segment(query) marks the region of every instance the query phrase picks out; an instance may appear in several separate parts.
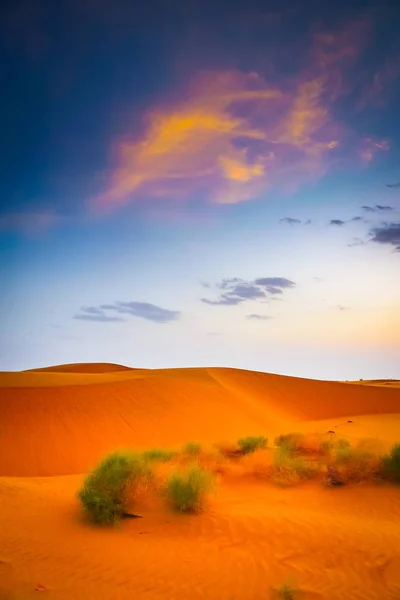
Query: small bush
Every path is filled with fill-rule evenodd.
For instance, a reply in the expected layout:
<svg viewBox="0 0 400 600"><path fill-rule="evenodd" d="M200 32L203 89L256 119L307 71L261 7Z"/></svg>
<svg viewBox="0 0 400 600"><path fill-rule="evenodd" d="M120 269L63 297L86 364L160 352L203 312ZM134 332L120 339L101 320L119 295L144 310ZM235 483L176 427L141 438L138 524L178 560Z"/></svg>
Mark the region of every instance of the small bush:
<svg viewBox="0 0 400 600"><path fill-rule="evenodd" d="M337 439L333 439L332 437L329 439L323 440L320 445L322 452L326 453L330 453L336 449L343 449L348 448L350 447L350 443L347 439L341 438Z"/></svg>
<svg viewBox="0 0 400 600"><path fill-rule="evenodd" d="M197 457L201 452L202 448L200 443L195 442L191 441L186 444L182 449L184 454L191 457Z"/></svg>
<svg viewBox="0 0 400 600"><path fill-rule="evenodd" d="M176 454L174 451L166 450L158 448L153 448L143 452L143 458L151 462L168 462L172 460Z"/></svg>
<svg viewBox="0 0 400 600"><path fill-rule="evenodd" d="M311 464L301 457L299 456L294 456L291 451L286 445L282 445L275 452L271 469L271 481L277 485L284 486L290 486L295 485L314 476L318 472L319 468L316 466Z"/></svg>
<svg viewBox="0 0 400 600"><path fill-rule="evenodd" d="M385 479L392 481L396 483L400 484L400 443L394 445L389 453L382 458L382 474Z"/></svg>
<svg viewBox="0 0 400 600"><path fill-rule="evenodd" d="M206 496L213 491L215 479L213 474L208 470L197 465L193 465L185 471L172 473L167 480L165 487L165 493L169 501L174 509L180 512L199 512L203 509Z"/></svg>
<svg viewBox="0 0 400 600"><path fill-rule="evenodd" d="M290 433L288 434L284 434L280 435L274 440L275 446L282 448L293 454L299 451L301 447L301 443L305 435L298 433Z"/></svg>
<svg viewBox="0 0 400 600"><path fill-rule="evenodd" d="M86 478L83 487L79 490L77 495L86 511L97 524L109 524L116 523L123 517L127 503L134 497L143 482L151 480L152 474L146 461L138 454L127 452L116 452L106 457Z"/></svg>
<svg viewBox="0 0 400 600"><path fill-rule="evenodd" d="M378 478L382 462L373 444L369 440L365 440L358 443L355 447L347 446L338 447L334 448L332 452L333 466L336 468L344 483L368 481L372 481Z"/></svg>
<svg viewBox="0 0 400 600"><path fill-rule="evenodd" d="M237 443L243 455L244 454L249 454L254 452L258 449L265 448L268 442L267 438L262 436L247 436L249 437L240 438Z"/></svg>

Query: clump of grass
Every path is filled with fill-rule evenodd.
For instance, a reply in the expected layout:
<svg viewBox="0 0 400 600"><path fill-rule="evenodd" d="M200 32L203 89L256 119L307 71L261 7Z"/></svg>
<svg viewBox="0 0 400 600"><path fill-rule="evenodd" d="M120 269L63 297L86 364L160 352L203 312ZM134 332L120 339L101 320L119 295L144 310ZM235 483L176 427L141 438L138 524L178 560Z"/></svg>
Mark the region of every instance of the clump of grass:
<svg viewBox="0 0 400 600"><path fill-rule="evenodd" d="M183 448L182 450L184 454L190 457L195 457L199 456L202 450L201 444L197 442L191 441L187 443L186 443Z"/></svg>
<svg viewBox="0 0 400 600"><path fill-rule="evenodd" d="M300 456L294 455L288 447L282 444L275 452L271 468L271 481L277 485L283 486L285 487L295 485L314 476L318 472L319 467L310 463Z"/></svg>
<svg viewBox="0 0 400 600"><path fill-rule="evenodd" d="M174 451L157 448L153 448L143 452L143 458L151 462L168 462L172 460L176 454Z"/></svg>
<svg viewBox="0 0 400 600"><path fill-rule="evenodd" d="M320 445L322 453L330 453L336 449L345 449L350 447L350 443L347 439L343 438L334 439L331 437L330 439L326 439L321 441Z"/></svg>
<svg viewBox="0 0 400 600"><path fill-rule="evenodd" d="M382 457L382 472L383 478L393 482L400 484L400 443L393 446L388 454Z"/></svg>
<svg viewBox="0 0 400 600"><path fill-rule="evenodd" d="M303 434L292 432L294 433L283 434L279 435L274 441L276 447L282 448L288 452L295 453L299 451L301 447L301 443L304 437Z"/></svg>
<svg viewBox="0 0 400 600"><path fill-rule="evenodd" d="M379 473L381 469L382 461L374 446L374 442L369 440L363 440L355 446L340 446L333 449L332 454L332 464L337 470L344 483L349 483L353 482L357 483L365 481L374 481L379 477Z"/></svg>
<svg viewBox="0 0 400 600"><path fill-rule="evenodd" d="M171 474L167 480L165 486L165 494L173 508L179 512L190 512L197 513L203 510L207 495L214 490L215 482L215 478L212 472L198 465L193 465L186 470Z"/></svg>
<svg viewBox="0 0 400 600"><path fill-rule="evenodd" d="M237 442L238 446L242 454L249 454L254 452L259 449L265 448L268 442L267 438L263 436L246 436L248 437L240 438Z"/></svg>
<svg viewBox="0 0 400 600"><path fill-rule="evenodd" d="M116 452L103 459L100 463L86 478L82 488L78 491L77 495L83 507L95 523L102 524L113 524L119 522L125 513L127 504L140 492L141 485L150 481L152 477L152 472L148 464L141 455L130 452Z"/></svg>

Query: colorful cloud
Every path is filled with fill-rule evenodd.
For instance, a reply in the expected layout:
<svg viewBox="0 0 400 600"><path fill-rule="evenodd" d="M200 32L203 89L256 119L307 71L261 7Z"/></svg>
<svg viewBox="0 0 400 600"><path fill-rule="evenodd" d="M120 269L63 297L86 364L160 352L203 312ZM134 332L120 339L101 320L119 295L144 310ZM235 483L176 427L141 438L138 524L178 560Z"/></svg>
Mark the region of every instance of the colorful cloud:
<svg viewBox="0 0 400 600"><path fill-rule="evenodd" d="M351 88L349 73L366 45L370 27L368 20L361 19L334 33L315 33L312 40L309 64L297 77L271 83L256 72L224 71L206 71L196 74L178 102L151 110L145 116L145 127L142 136L115 143L116 166L112 171L107 189L93 200L94 209L112 209L136 200L146 198L178 201L199 198L215 204L233 204L253 199L275 188L294 193L302 184L320 179L338 158L346 162L349 142L355 136L348 135L349 129L337 121L333 107L335 101ZM352 153L365 163L369 163L377 151L389 149L387 140L376 141L370 137L353 142Z"/></svg>

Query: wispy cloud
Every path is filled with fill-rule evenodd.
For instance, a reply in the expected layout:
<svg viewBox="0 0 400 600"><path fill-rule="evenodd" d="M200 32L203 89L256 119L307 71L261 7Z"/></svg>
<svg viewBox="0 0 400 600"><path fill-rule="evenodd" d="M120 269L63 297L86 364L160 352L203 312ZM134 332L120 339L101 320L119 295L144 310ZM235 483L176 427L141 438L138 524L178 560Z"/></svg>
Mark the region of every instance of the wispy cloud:
<svg viewBox="0 0 400 600"><path fill-rule="evenodd" d="M395 209L391 206L385 205L380 205L378 204L372 207L370 206L364 206L360 207L366 212L370 212L368 213L374 212L391 211Z"/></svg>
<svg viewBox="0 0 400 600"><path fill-rule="evenodd" d="M345 223L345 221L338 219L331 219L329 223L329 225L336 226L343 226Z"/></svg>
<svg viewBox="0 0 400 600"><path fill-rule="evenodd" d="M126 320L116 316L110 316L105 314L103 310L97 307L91 306L86 307L81 307L80 312L74 315L74 319L89 321L106 323L111 322L118 322Z"/></svg>
<svg viewBox="0 0 400 600"><path fill-rule="evenodd" d="M151 303L143 302L131 301L129 302L118 302L111 304L105 304L100 306L101 309L117 312L119 314L125 314L138 317L158 323L165 323L178 320L181 315L180 311L171 310L160 307Z"/></svg>
<svg viewBox="0 0 400 600"><path fill-rule="evenodd" d="M256 320L254 321L261 320L269 320L273 318L270 316L253 313L254 314L250 314L246 315L246 318L250 320Z"/></svg>
<svg viewBox="0 0 400 600"><path fill-rule="evenodd" d="M202 298L201 301L209 305L228 306L234 306L250 300L262 301L271 296L283 294L284 290L292 288L296 285L293 281L282 277L265 277L256 279L253 281L247 281L239 278L225 279L215 286L218 290L222 292L217 299Z"/></svg>
<svg viewBox="0 0 400 600"><path fill-rule="evenodd" d="M126 318L120 315L128 315L141 318L152 321L156 323L165 323L177 320L181 317L180 311L169 310L150 303L133 301L127 302L118 302L96 306L81 307L80 311L73 318L89 321L104 322L115 322L126 321Z"/></svg>
<svg viewBox="0 0 400 600"><path fill-rule="evenodd" d="M371 22L365 18L350 22L340 29L309 34L309 48L303 50L309 61L296 75L271 81L254 71L243 72L238 70L197 72L180 94L181 100L155 106L144 116L142 132L138 137L127 131L123 139L113 141L115 164L111 171L107 188L94 199L93 206L96 210L113 208L143 198L189 199L200 197L212 203L229 204L250 200L277 188L289 192L295 191L303 184L321 178L340 157L343 162L348 154L358 155L362 162L369 163L377 152L389 149L388 141L348 135L349 129L335 120L333 104L345 94L354 93L354 78L351 73L367 44L370 37Z"/></svg>
<svg viewBox="0 0 400 600"><path fill-rule="evenodd" d="M387 184L386 183L387 187L392 188L396 188L400 187L400 182L393 184Z"/></svg>
<svg viewBox="0 0 400 600"><path fill-rule="evenodd" d="M356 237L348 244L347 243L348 247L355 247L360 246L365 244L365 241L360 238Z"/></svg>
<svg viewBox="0 0 400 600"><path fill-rule="evenodd" d="M302 223L301 220L294 218L288 217L287 217L280 219L281 224L282 223L286 223L291 225L300 224Z"/></svg>
<svg viewBox="0 0 400 600"><path fill-rule="evenodd" d="M370 137L366 137L361 140L358 146L357 152L362 162L367 165L372 162L376 155L382 152L388 151L390 148L390 144L388 140L382 139L376 140Z"/></svg>
<svg viewBox="0 0 400 600"><path fill-rule="evenodd" d="M399 80L400 74L400 57L390 57L385 60L383 65L375 72L365 86L358 103L358 108L363 109L367 107L381 108L385 107L394 84Z"/></svg>

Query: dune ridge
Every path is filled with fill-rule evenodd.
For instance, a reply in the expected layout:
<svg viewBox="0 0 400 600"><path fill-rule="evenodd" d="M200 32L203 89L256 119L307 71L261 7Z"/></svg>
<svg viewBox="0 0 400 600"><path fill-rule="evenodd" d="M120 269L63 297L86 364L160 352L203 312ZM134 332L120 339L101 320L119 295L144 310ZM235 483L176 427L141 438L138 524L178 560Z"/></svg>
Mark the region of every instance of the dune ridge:
<svg viewBox="0 0 400 600"><path fill-rule="evenodd" d="M0 421L3 425L0 440L0 476L43 476L66 475L87 472L107 452L124 447L175 446L193 438L208 443L237 438L244 435L274 435L303 422L367 415L400 413L400 389L349 385L345 383L320 381L226 368L206 368L91 372L86 364L87 372L28 372L0 374Z"/></svg>

